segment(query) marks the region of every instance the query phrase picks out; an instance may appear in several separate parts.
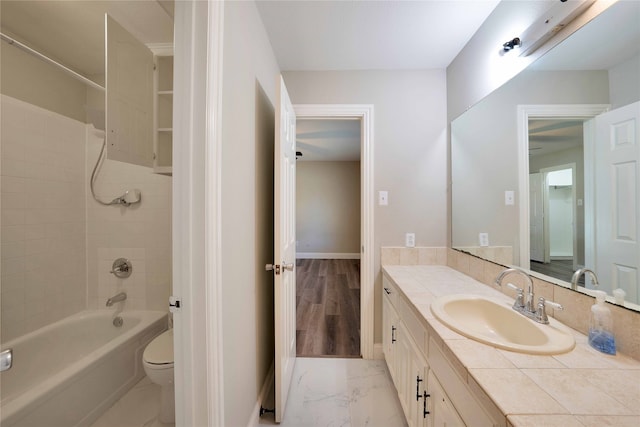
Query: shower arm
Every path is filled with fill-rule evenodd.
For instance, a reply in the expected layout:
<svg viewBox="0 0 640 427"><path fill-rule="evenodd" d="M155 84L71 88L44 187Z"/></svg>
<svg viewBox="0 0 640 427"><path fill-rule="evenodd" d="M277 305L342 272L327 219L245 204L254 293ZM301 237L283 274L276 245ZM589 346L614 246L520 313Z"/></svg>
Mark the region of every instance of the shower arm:
<svg viewBox="0 0 640 427"><path fill-rule="evenodd" d="M134 200L129 200L129 190L125 191L123 195L114 199L109 202L102 201L96 196L94 188L94 181L96 180L97 170L102 161L106 145L106 136L103 141L99 156L93 169L90 180L90 188L93 199L102 205L106 206L115 205L124 205L126 208L133 204L139 203L141 200L141 195L138 189L133 190L134 194Z"/></svg>

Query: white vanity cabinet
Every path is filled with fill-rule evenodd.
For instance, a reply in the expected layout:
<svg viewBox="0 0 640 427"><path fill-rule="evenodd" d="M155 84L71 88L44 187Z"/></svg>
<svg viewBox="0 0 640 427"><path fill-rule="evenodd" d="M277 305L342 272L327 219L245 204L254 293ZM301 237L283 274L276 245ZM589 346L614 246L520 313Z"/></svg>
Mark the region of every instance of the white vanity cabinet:
<svg viewBox="0 0 640 427"><path fill-rule="evenodd" d="M432 372L430 372L428 377L429 393L430 394L429 401L430 403L429 408L430 416L432 421L429 427L464 427L465 425L462 419L458 414L453 404L444 391L441 384Z"/></svg>
<svg viewBox="0 0 640 427"><path fill-rule="evenodd" d="M411 308L411 304L391 281L387 277L383 277L383 350L387 364L396 388L409 427L442 427L463 426L484 427L503 426L505 422L497 422L491 419L476 400L469 389L464 384L436 342L428 334L426 328Z"/></svg>
<svg viewBox="0 0 640 427"><path fill-rule="evenodd" d="M393 380L409 427L420 427L427 426L428 410L425 411L424 399L428 399L427 385L428 365L422 350L418 348L410 330L395 307L400 303L399 296L395 287L385 279L384 285L383 308L383 349L386 361ZM403 311L403 307L399 306L400 310Z"/></svg>

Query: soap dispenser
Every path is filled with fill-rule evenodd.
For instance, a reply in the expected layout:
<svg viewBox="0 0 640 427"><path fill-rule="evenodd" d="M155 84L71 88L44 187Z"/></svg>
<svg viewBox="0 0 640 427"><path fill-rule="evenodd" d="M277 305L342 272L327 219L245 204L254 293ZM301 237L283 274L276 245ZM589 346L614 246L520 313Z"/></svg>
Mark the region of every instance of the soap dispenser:
<svg viewBox="0 0 640 427"><path fill-rule="evenodd" d="M595 349L606 354L616 354L615 339L613 333L613 324L612 313L605 303L606 292L597 290L595 292L596 303L591 308L588 342Z"/></svg>

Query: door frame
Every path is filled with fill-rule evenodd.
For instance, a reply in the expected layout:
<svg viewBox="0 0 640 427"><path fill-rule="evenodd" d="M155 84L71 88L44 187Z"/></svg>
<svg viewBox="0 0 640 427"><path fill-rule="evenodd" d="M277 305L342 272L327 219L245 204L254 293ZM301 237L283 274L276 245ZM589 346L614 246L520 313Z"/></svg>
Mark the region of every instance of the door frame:
<svg viewBox="0 0 640 427"><path fill-rule="evenodd" d="M577 225L576 192L576 176L577 167L576 163L570 163L539 169L542 175L543 185L543 196L544 214L543 218L544 240L544 262L548 264L551 260L550 222L549 193L549 186L547 182L548 173L556 171L570 169L572 173L572 198L573 202L572 211L572 244L573 250L572 261L574 270L576 269L577 259Z"/></svg>
<svg viewBox="0 0 640 427"><path fill-rule="evenodd" d="M336 118L352 118L361 120L361 235L360 318L361 323L360 346L363 359L374 359L374 215L374 195L373 191L374 167L373 147L374 127L374 106L369 104L294 104L294 108L297 117L306 119L315 118L327 119Z"/></svg>
<svg viewBox="0 0 640 427"><path fill-rule="evenodd" d="M528 122L530 118L581 118L588 120L610 109L610 104L544 104L542 105L517 105L518 154L519 210L519 266L526 269L530 269L530 251L529 198L522 195L528 194L529 184L529 129Z"/></svg>
<svg viewBox="0 0 640 427"><path fill-rule="evenodd" d="M175 406L176 426L224 426L224 400L221 257L221 197L220 182L221 160L221 109L222 91L224 2L212 1L184 0L175 3L174 34L174 140L181 143L173 143L172 230L173 266L172 295L181 301L181 308L174 313Z"/></svg>

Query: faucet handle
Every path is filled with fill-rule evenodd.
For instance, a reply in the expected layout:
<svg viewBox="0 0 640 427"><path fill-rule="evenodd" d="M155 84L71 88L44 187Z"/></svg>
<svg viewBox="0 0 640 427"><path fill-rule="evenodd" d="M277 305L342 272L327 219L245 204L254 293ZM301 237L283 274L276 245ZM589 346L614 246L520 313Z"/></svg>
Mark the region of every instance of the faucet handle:
<svg viewBox="0 0 640 427"><path fill-rule="evenodd" d="M524 290L511 283L507 283L506 286L511 289L515 290L517 293L516 298L513 305L513 308L518 311L524 308L525 307L524 296Z"/></svg>
<svg viewBox="0 0 640 427"><path fill-rule="evenodd" d="M549 322L548 317L546 313L546 306L550 306L555 310L562 310L565 308L560 304L552 301L548 301L541 297L539 299L535 316L535 320L541 323L548 324Z"/></svg>

